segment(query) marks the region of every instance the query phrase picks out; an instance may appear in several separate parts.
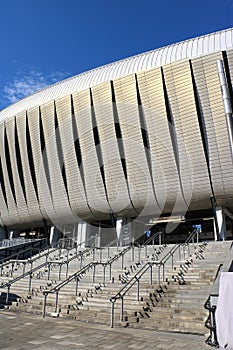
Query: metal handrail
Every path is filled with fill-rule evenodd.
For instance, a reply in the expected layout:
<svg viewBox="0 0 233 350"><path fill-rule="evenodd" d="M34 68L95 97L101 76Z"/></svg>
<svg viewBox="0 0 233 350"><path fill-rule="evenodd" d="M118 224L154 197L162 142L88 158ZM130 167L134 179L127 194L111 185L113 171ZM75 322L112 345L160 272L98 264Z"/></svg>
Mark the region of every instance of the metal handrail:
<svg viewBox="0 0 233 350"><path fill-rule="evenodd" d="M139 302L140 296L139 297L140 284L140 280L143 275L150 269L150 285L154 284L153 283L153 267L155 264L158 268L158 283L160 283L160 267L162 266L163 269L162 274L162 279L164 282L165 274L165 264L171 257L172 259L172 268L173 270L174 262L174 254L179 248L179 255L181 255L180 250L180 248L188 245L190 244L185 242L184 244L177 244L171 248L169 252L164 256L162 260L155 262L147 262L127 283L116 295L110 298L110 302L112 303L111 314L111 323L110 325L112 329L114 325L114 306L115 302L119 299L121 299L121 321L123 321L124 304L124 300L123 299L127 292L137 283L137 299ZM199 231L198 230L194 230L187 239L186 241L190 242L189 239L191 236L191 240Z"/></svg>
<svg viewBox="0 0 233 350"><path fill-rule="evenodd" d="M216 305L211 305L211 296L214 297L218 297L218 293L213 294L211 293L208 298L203 307L209 311L209 315L206 321L205 322L205 327L210 330L210 334L205 343L213 347L219 348L218 347L219 345L217 337L216 322L215 316L216 310L217 309ZM219 274L223 267L223 264L219 264L218 269L215 276L213 285L213 289L219 275Z"/></svg>
<svg viewBox="0 0 233 350"><path fill-rule="evenodd" d="M47 260L43 263L33 268L32 267L32 262L31 264L31 268L29 271L25 272L25 269L23 273L23 274L20 275L11 280L10 280L5 283L0 285L0 289L2 289L7 288L6 301L7 304L9 297L10 289L12 285L25 277L29 276L29 285L28 289L30 292L31 288L31 282L33 273L39 270L44 267L49 266L48 273L48 278L49 280L50 266L51 262L50 262L46 259ZM65 262L62 263L66 263L66 260ZM56 247L55 250L57 249ZM76 259L76 256L75 257Z"/></svg>
<svg viewBox="0 0 233 350"><path fill-rule="evenodd" d="M0 264L3 263L4 263L9 260L13 258L14 257L16 257L23 253L34 250L41 249L38 247L33 247L32 244L30 248L28 248L28 245L31 243L28 243L26 247L24 247L26 248L19 251L18 252L11 255L2 259L0 259ZM41 240L30 242L33 243L41 242L46 239L43 239ZM43 248L42 249L43 251Z"/></svg>
<svg viewBox="0 0 233 350"><path fill-rule="evenodd" d="M51 253L52 253L58 249L59 248L50 248L50 246L48 246L44 248L31 248L27 250L38 250L38 253L39 255L32 258L32 257L24 259L12 259L8 260L5 262L0 264L1 273L0 276L2 276L2 272L3 268L4 267L10 264L19 262L25 265L25 264L30 263L32 266L32 263L44 256L46 256L46 260L48 259L48 255ZM41 254L42 250L44 253ZM19 254L21 253L20 251Z"/></svg>
<svg viewBox="0 0 233 350"><path fill-rule="evenodd" d="M146 240L142 245L147 245L151 242L155 240L156 238L161 236L162 232L160 231L158 232L157 232Z"/></svg>
<svg viewBox="0 0 233 350"><path fill-rule="evenodd" d="M58 295L60 290L69 283L73 280L76 279L76 284L75 291L77 297L78 283L78 277L91 268L93 268L93 284L95 281L95 269L97 265L102 265L104 269L103 284L105 284L105 269L108 264L111 268L112 263L121 257L123 257L131 248L132 247L128 246L114 257L105 262L100 262L96 261L96 262L93 261L86 265L76 272L54 287L52 289L43 291L44 299L43 308L43 312L42 316L45 317L46 311L46 302L48 294L51 294L56 293L55 306L55 314L57 311L58 299L59 295ZM111 278L111 271L110 273L110 280Z"/></svg>

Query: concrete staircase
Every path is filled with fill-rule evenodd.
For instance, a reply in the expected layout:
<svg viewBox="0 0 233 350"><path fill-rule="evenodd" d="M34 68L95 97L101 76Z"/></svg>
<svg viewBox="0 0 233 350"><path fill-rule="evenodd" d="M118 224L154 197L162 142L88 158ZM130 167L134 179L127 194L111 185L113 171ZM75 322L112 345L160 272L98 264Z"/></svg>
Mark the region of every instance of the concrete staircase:
<svg viewBox="0 0 233 350"><path fill-rule="evenodd" d="M105 272L106 275L104 284L103 277L103 265L96 265L95 278L93 282L93 270L90 270L81 276L78 285L78 292L75 296L76 283L74 280L61 289L59 293L59 299L58 308L56 312L61 317L66 317L79 318L87 320L89 318L93 319L93 313L100 306L106 311L110 305L109 299L112 294L126 283L142 265L143 261L138 259L142 257L158 260L160 255L166 250L167 245L153 248L153 246L148 247L145 254L144 250L135 248L134 253L130 250L124 255L124 265L123 267L121 257L113 262L112 267L111 280L108 265ZM26 292L25 286L29 282L26 280L21 280L15 284L17 295L22 296L12 303L11 309L17 311L23 310L28 312L32 312L42 314L43 302L43 290L48 290L59 284L58 273L56 269L50 275L51 277L49 282L44 275L43 271L33 278L33 288L31 293ZM111 247L109 255L109 249L104 249L101 254L97 252L95 255L96 260L106 262L119 253L116 248ZM49 294L47 300L46 315L55 315L55 294ZM75 259L69 263L69 276L80 269L80 259ZM83 266L93 261L93 254L88 254L83 262ZM66 269L60 273L61 281L66 279ZM78 316L74 312L79 311ZM108 320L109 315L107 311Z"/></svg>
<svg viewBox="0 0 233 350"><path fill-rule="evenodd" d="M130 289L124 297L124 309L123 320L120 320L120 301L116 300L114 326L119 326L166 331L205 334L204 322L208 315L203 306L208 296L219 265L223 262L232 242L212 242L192 245L189 253L187 245L182 253L177 250L173 258L174 264L172 268L171 259L165 265L165 282L158 282L156 276L158 270L154 270L154 283L150 286L150 271L146 272L140 280L140 297L137 301L137 285ZM75 292L77 284L74 280L63 287L59 292L58 306L55 311L55 293L47 296L46 316L70 318L86 322L95 322L110 325L111 305L110 299L118 293L127 283L148 261L153 262L161 260L173 246L164 245L131 250L124 255L124 261L120 258L116 259L112 265L111 276L109 268L106 264L105 282L103 278L103 265L96 265L95 277L93 281L93 268L79 277L77 296ZM50 290L60 282L65 280L67 273L65 264L60 272L57 263L62 257L56 255L50 258L54 260L54 265L51 271L49 281L47 268L40 270L33 276L31 293L28 292L28 277L15 283L8 307L16 311L23 311L42 314L43 304L43 290ZM68 276L94 260L106 262L120 252L115 247L94 253L90 250L81 261L80 257L72 260L68 267ZM0 277L0 283L4 280L7 276ZM70 250L70 256L76 252ZM67 259L64 251L63 260ZM6 295L2 291L2 299Z"/></svg>
<svg viewBox="0 0 233 350"><path fill-rule="evenodd" d="M136 311L134 318L126 316L126 320L125 325L137 328L154 329L152 330L191 333L204 334L208 332L204 325L208 315L208 311L203 308L204 304L207 299L211 289L219 264L224 262L227 252L230 248L231 242L209 242L205 249L199 254L194 255L189 261L190 263L185 270L183 265L178 269L182 279L178 276L171 272L166 287L163 287L159 297L152 293L149 298L146 299L141 311Z"/></svg>

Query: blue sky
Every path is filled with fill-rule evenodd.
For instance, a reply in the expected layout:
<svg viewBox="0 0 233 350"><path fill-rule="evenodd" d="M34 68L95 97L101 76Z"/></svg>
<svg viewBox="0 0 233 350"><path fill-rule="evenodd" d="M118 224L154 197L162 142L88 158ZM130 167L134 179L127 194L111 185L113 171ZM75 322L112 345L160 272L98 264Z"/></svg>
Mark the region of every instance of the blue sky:
<svg viewBox="0 0 233 350"><path fill-rule="evenodd" d="M37 0L0 0L0 36L1 40L0 69L0 109L37 90L65 78L104 64L135 54L200 35L205 34L233 26L233 0L204 0L200 1L170 0L159 1L154 0Z"/></svg>

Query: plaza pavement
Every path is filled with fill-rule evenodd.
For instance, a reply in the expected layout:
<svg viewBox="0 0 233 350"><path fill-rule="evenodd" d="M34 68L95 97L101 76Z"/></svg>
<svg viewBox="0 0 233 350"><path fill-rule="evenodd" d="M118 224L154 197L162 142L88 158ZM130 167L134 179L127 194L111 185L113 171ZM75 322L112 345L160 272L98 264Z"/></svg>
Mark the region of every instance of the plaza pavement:
<svg viewBox="0 0 233 350"><path fill-rule="evenodd" d="M132 350L136 349L141 350L165 349L180 350L184 349L189 350L207 350L211 348L205 344L205 337L196 335L171 333L127 328L116 328L110 329L109 327L100 325L59 318L54 319L49 317L43 319L41 316L27 313L17 313L6 310L0 310L0 350L74 350L94 350L105 349Z"/></svg>

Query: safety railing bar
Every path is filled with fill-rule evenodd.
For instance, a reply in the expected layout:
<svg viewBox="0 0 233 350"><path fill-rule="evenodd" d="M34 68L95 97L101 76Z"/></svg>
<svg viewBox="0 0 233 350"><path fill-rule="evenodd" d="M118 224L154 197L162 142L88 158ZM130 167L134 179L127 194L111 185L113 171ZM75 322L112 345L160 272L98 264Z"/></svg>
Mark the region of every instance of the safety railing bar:
<svg viewBox="0 0 233 350"><path fill-rule="evenodd" d="M158 232L155 233L155 234L148 238L149 239L145 241L142 245L147 245L152 241L161 235L163 233L160 231Z"/></svg>
<svg viewBox="0 0 233 350"><path fill-rule="evenodd" d="M43 294L51 294L57 292L59 292L61 288L62 288L69 283L74 279L78 277L89 269L95 265L99 263L96 262L92 262L86 265L82 268L73 274L71 275L66 279L57 285L53 288L49 290L45 290L44 289Z"/></svg>
<svg viewBox="0 0 233 350"><path fill-rule="evenodd" d="M4 263L8 261L13 257L18 256L20 254L22 254L26 252L30 251L34 249L35 250L40 248L36 247L32 247L32 246L28 248L29 243L26 248L25 246L25 249L23 249L18 252L11 255L0 260L0 264ZM37 241L30 242L33 243L36 242L34 243L40 242L39 240Z"/></svg>
<svg viewBox="0 0 233 350"><path fill-rule="evenodd" d="M95 261L97 262L92 262L86 265L81 269L76 272L72 275L71 275L66 279L52 289L48 291L43 291L46 293L53 293L58 291L70 282L79 275L86 271L86 269L87 269L93 266L100 265L105 266L113 262L114 261L116 261L112 258L106 262L101 262ZM130 249L132 247L128 247L126 248L115 256L114 258L118 258L120 257ZM65 261L64 263L66 263Z"/></svg>
<svg viewBox="0 0 233 350"><path fill-rule="evenodd" d="M21 279L30 275L43 267L44 267L49 263L45 262L43 263L42 264L37 266L29 271L28 271L23 274L19 276L18 276L12 280L9 281L1 285L0 284L0 288L5 288L12 285L13 284Z"/></svg>
<svg viewBox="0 0 233 350"><path fill-rule="evenodd" d="M162 260L155 262L148 262L138 271L136 275L134 275L120 291L113 297L109 300L115 300L123 297L128 291L128 290L132 288L132 287L136 282L139 279L145 274L151 265L164 265L171 256L171 255L175 253L175 251L183 244L176 244L176 245L172 247ZM146 267L144 266L148 266L147 267L145 271L142 270ZM131 282L134 281L134 282L132 285ZM122 293L125 289L125 291L122 295ZM130 286L129 287L129 288L126 287ZM191 236L193 233L190 235Z"/></svg>

